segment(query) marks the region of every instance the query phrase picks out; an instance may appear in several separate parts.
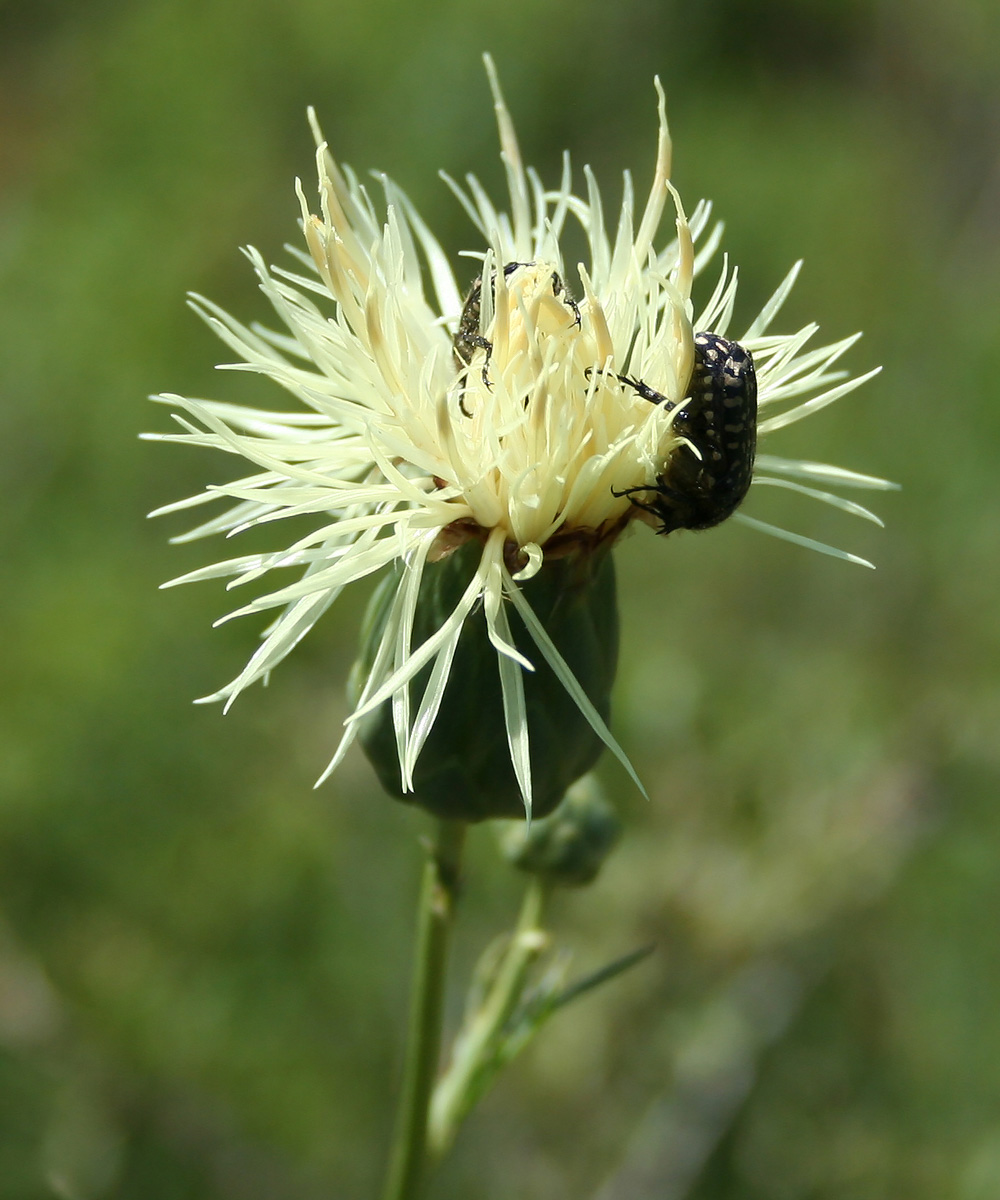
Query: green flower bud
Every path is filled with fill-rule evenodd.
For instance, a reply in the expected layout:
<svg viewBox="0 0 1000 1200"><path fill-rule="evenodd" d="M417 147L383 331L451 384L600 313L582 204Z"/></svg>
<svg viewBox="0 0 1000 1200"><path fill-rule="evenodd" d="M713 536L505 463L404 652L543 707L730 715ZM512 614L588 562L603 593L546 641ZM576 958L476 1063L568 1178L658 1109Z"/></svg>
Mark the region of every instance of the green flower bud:
<svg viewBox="0 0 1000 1200"><path fill-rule="evenodd" d="M549 883L565 886L583 886L592 882L619 838L621 826L618 816L605 799L600 785L591 773L573 785L555 811L543 819L511 826L504 833L501 843L505 857L521 870L539 876Z"/></svg>
<svg viewBox="0 0 1000 1200"><path fill-rule="evenodd" d="M359 719L359 739L383 786L394 797L419 805L439 817L469 821L524 816L524 800L513 769L506 730L497 651L488 638L485 615L480 608L465 620L440 708L414 769L412 793L403 791L391 700ZM602 719L607 722L617 662L618 628L614 570L610 553L602 548L546 560L540 572L520 586L524 597ZM523 672L525 715L529 742L534 816L544 816L556 807L570 785L594 766L604 746L601 739L547 663L512 604L506 604L513 644L536 669ZM427 565L422 575L412 634L416 646L434 634L452 614L479 563L482 547L471 541L440 562ZM351 687L355 700L369 674L385 632L402 567L396 567L374 593L367 612ZM410 683L412 705L417 705L431 673L428 666Z"/></svg>

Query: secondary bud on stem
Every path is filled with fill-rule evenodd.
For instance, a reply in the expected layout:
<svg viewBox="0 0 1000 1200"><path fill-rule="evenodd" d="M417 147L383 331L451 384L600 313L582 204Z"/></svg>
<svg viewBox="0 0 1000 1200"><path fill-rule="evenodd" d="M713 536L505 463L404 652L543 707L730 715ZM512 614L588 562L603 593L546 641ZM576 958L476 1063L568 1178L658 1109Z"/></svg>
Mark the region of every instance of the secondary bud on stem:
<svg viewBox="0 0 1000 1200"><path fill-rule="evenodd" d="M604 798L599 784L591 773L573 784L562 802L550 815L527 826L523 824L513 826L505 832L502 841L503 852L509 861L523 871L536 875L548 883L565 886L583 886L593 881L619 838L621 826L616 813Z"/></svg>

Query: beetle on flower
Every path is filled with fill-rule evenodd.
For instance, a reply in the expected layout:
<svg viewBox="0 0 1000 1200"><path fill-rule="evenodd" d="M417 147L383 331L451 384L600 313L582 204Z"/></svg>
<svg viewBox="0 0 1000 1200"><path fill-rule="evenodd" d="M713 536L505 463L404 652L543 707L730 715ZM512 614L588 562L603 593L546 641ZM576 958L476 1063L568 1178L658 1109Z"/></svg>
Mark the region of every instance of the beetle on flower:
<svg viewBox="0 0 1000 1200"><path fill-rule="evenodd" d="M255 249L246 251L286 332L246 326L200 296L192 304L241 360L235 367L268 375L301 402L300 411L266 411L169 395L156 398L176 407L183 432L155 437L219 448L252 462L254 473L159 510L166 513L228 498L229 508L183 536L190 539L312 514L318 527L275 553L230 558L172 581L231 577L230 587L251 583L281 568L299 568L298 578L250 601L229 616L279 610L238 678L207 700L231 701L285 658L348 585L390 568L372 609L354 686L356 704L325 779L359 733L389 789L449 816L512 815L515 804L547 812L606 744L628 765L606 724L618 635L608 549L636 520L669 530L707 527L733 512L751 483L755 434L763 437L828 405L877 373L851 378L834 366L857 336L809 350L814 325L787 335L768 332L799 271L796 265L745 332L728 342L738 280L726 261L702 309L694 309L691 285L718 248L722 232L703 202L688 217L670 180L671 144L658 80L659 130L654 178L639 219L628 173L613 237L608 233L597 181L585 168L585 196L574 193L568 157L558 187L548 190L523 161L492 63L487 61L509 191L509 209L496 209L477 179L445 180L478 231L476 282L461 288L445 253L404 193L383 175L384 215L354 174L334 162L315 122L321 215L314 215L298 186L310 273L268 267ZM867 510L826 490L828 485L883 488L885 482L832 466L757 455L754 483L786 487L876 521ZM587 263L567 267L560 242L570 222L579 223L588 243ZM737 513L736 518L851 561L864 561ZM493 788L503 797L473 807L446 797ZM555 750L538 722L555 717L570 751ZM580 599L572 621L560 627L567 588ZM671 237L658 239L666 207L674 211ZM468 738L490 744L478 758ZM533 693L543 672L553 686Z"/></svg>

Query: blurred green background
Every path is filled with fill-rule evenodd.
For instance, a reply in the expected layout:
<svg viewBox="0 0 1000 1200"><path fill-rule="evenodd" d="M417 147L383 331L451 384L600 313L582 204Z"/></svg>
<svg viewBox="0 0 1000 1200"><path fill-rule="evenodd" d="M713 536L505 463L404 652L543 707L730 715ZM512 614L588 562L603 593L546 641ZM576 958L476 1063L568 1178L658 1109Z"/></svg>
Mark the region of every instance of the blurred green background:
<svg viewBox="0 0 1000 1200"><path fill-rule="evenodd" d="M807 261L781 328L817 319L830 339L865 329L848 365L885 374L827 412L778 436L767 448L891 476L905 489L876 499L886 533L772 488L752 495L747 511L877 560L873 574L728 525L705 535L631 538L619 551L624 638L614 726L652 792L646 804L612 765L603 774L626 819L626 837L597 886L559 899L553 923L581 971L650 940L655 957L559 1019L478 1110L435 1186L434 1197L631 1200L989 1200L1000 1195L1000 691L998 687L1000 252L1000 34L994 0L618 0L403 3L399 0L10 0L0 5L0 536L2 540L0 748L0 1199L294 1200L375 1195L389 1135L406 1002L420 816L381 797L360 754L318 793L311 786L335 744L363 594L346 598L264 689L249 692L228 716L189 703L234 676L256 642L252 621L209 629L228 604L220 586L157 592L158 583L226 553L222 545L167 546L181 518L145 522L146 511L233 473L233 463L136 439L168 418L142 398L155 390L266 402L263 383L211 370L229 355L183 306L187 288L205 293L246 319L269 317L238 246L252 241L273 261L297 235L293 176L313 176L305 107L313 103L341 160L393 174L452 251L475 246L473 232L435 173L477 171L497 195L502 180L480 52L494 52L527 158L554 182L562 148L596 168L610 210L626 165L644 189L655 149L654 72L667 88L682 196L714 198L742 277L742 325L798 256ZM456 955L458 974L513 913L518 889L484 828L475 833Z"/></svg>

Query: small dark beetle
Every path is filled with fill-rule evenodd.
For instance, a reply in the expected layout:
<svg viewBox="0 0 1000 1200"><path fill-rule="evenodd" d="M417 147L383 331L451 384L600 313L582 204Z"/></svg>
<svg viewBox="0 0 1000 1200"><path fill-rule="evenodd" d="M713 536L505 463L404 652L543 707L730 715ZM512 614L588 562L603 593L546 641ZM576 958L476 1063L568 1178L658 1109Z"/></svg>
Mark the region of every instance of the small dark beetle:
<svg viewBox="0 0 1000 1200"><path fill-rule="evenodd" d="M476 350L483 349L486 353L482 374L484 384L489 387L487 371L492 350L492 344L480 332L481 301L483 280L481 276L475 279L464 304L453 346L453 353L459 370L468 367ZM519 267L529 265L517 262L510 262L504 266L503 270L505 278Z"/></svg>
<svg viewBox="0 0 1000 1200"><path fill-rule="evenodd" d="M632 487L613 494L628 496L633 504L653 514L662 523L657 532L665 535L677 529L705 530L722 522L733 513L745 497L752 478L756 444L757 386L752 357L744 348L713 333L703 332L694 335L694 363L687 402L674 419L673 430L690 444L677 445L666 466L652 485ZM640 381L621 375L620 381L634 388L644 399L674 408L667 398Z"/></svg>
<svg viewBox="0 0 1000 1200"><path fill-rule="evenodd" d="M483 384L489 389L488 369L493 348L492 343L480 333L480 323L483 280L481 276L474 281L463 308L453 346L454 357L460 371L468 367L476 350L481 349L486 352L482 370ZM551 275L552 294L564 303L573 313L576 325L580 325L580 311L558 273L553 271ZM519 268L536 266L533 262L509 262L502 267L505 278Z"/></svg>

